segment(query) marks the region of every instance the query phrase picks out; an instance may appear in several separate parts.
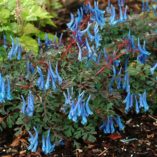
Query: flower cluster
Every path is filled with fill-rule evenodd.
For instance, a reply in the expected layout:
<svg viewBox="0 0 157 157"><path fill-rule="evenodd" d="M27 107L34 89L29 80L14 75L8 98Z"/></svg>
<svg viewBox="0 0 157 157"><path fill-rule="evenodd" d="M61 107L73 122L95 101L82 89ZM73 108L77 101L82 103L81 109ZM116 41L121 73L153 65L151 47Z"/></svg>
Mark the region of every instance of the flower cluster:
<svg viewBox="0 0 157 157"><path fill-rule="evenodd" d="M116 10L114 6L112 4L110 7L110 13L111 15L109 20L109 24L111 25L115 25L119 23L124 22L126 21L128 17L127 16L127 8L128 10L127 5L124 10L123 12L123 10L120 1L119 4L120 2L119 7L119 15L120 15L119 19L116 19Z"/></svg>
<svg viewBox="0 0 157 157"><path fill-rule="evenodd" d="M46 137L43 135L42 138L42 150L44 154L48 154L54 151L55 146L56 145L51 143L50 135L50 131L49 129Z"/></svg>
<svg viewBox="0 0 157 157"><path fill-rule="evenodd" d="M35 69L32 64L29 60L27 60L26 67L26 71L27 75L26 73L26 78L29 79L31 73L32 74L33 74L35 70Z"/></svg>
<svg viewBox="0 0 157 157"><path fill-rule="evenodd" d="M63 80L61 76L59 75L58 68L58 62L56 65L55 73L53 70L50 61L49 64L47 76L46 82L45 84L44 77L43 73L40 67L37 67L37 70L39 74L39 77L37 81L37 85L40 90L48 90L50 87L50 80L52 84L52 88L55 92L57 89L56 84L57 82L60 86L62 84Z"/></svg>
<svg viewBox="0 0 157 157"><path fill-rule="evenodd" d="M34 96L33 96L31 91L30 90L28 96L27 100L27 104L23 96L21 96L22 100L22 107L21 112L25 115L31 117L33 116L34 110Z"/></svg>
<svg viewBox="0 0 157 157"><path fill-rule="evenodd" d="M125 111L127 114L134 105L133 105L134 103L134 99L135 101L135 108L137 115L140 111L140 108L144 108L144 111L147 112L149 108L147 101L146 95L146 91L142 94L132 94L129 92L128 92L126 97L124 101L125 105L126 103L125 110ZM138 101L137 97L139 97L139 101Z"/></svg>
<svg viewBox="0 0 157 157"><path fill-rule="evenodd" d="M138 39L138 49L140 53L139 54L137 57L137 60L142 64L143 64L147 61L146 60L150 54L146 49L145 47L146 45L144 40L143 46L141 46L139 37Z"/></svg>
<svg viewBox="0 0 157 157"><path fill-rule="evenodd" d="M11 35L12 44L11 48L8 54L8 59L11 60L15 57L17 56L17 60L21 60L22 47L21 46L18 41L18 38L15 42L14 40L12 36Z"/></svg>
<svg viewBox="0 0 157 157"><path fill-rule="evenodd" d="M100 130L104 130L102 131L106 134L111 134L115 132L115 127L116 125L119 129L119 131L120 131L124 130L124 126L122 122L120 117L118 116L114 117L112 116L108 116L107 118L100 127Z"/></svg>
<svg viewBox="0 0 157 157"><path fill-rule="evenodd" d="M12 100L11 92L10 85L10 79L8 75L5 80L0 72L0 103L4 103L6 99L7 100Z"/></svg>
<svg viewBox="0 0 157 157"><path fill-rule="evenodd" d="M142 12L149 12L150 10L149 4L148 0L144 1L146 0L142 0Z"/></svg>
<svg viewBox="0 0 157 157"><path fill-rule="evenodd" d="M113 90L113 86L115 82L117 86L117 89L122 89L126 91L127 92L131 91L130 90L129 75L126 69L125 74L123 79L122 77L122 68L121 66L119 72L117 72L116 68L113 64L113 74L111 80L109 84L109 91L112 92Z"/></svg>
<svg viewBox="0 0 157 157"><path fill-rule="evenodd" d="M52 153L55 149L56 144L52 144L51 141L50 134L50 130L48 130L46 138L44 134L42 136L42 152L47 155L48 154ZM29 150L32 152L36 152L38 147L39 141L38 143L39 139L39 134L38 130L34 127L35 135L33 135L29 130L28 132L30 136L30 138L28 140L30 144L28 147L28 151ZM58 144L58 145L62 145L64 144L62 140L60 140Z"/></svg>
<svg viewBox="0 0 157 157"><path fill-rule="evenodd" d="M83 118L82 119L81 122L84 126L87 122L87 118L88 116L93 114L93 113L89 107L89 102L91 97L90 94L86 101L84 98L85 93L84 91L80 93L79 94L77 100L76 100L72 98L73 96L73 90L71 93L69 88L68 90L67 88L67 93L68 94L64 93L65 100L64 109L68 104L70 108L70 110L68 116L69 119L75 122L77 122L79 117Z"/></svg>
<svg viewBox="0 0 157 157"><path fill-rule="evenodd" d="M28 150L31 150L31 152L36 152L37 151L38 143L38 130L34 127L35 134L33 137L33 135L29 130L28 132L30 136L28 139L28 140L30 144L28 148Z"/></svg>

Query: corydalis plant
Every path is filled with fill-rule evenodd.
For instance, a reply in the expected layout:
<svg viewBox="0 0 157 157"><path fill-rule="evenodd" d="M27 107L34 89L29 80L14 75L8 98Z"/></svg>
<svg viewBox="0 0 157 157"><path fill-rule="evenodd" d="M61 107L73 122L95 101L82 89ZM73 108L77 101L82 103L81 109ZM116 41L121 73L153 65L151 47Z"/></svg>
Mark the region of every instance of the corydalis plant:
<svg viewBox="0 0 157 157"><path fill-rule="evenodd" d="M149 106L147 102L147 100L146 91L142 94L132 94L129 92L128 92L126 97L124 101L125 105L126 103L125 108L125 112L128 113L134 106L134 99L135 101L135 110L137 114L139 113L141 108L143 108L146 113L149 109ZM137 98L138 96L138 100Z"/></svg>
<svg viewBox="0 0 157 157"><path fill-rule="evenodd" d="M91 96L88 97L86 101L84 98L84 96L85 92L80 93L78 96L77 100L73 99L72 100L72 95L70 95L70 92L68 88L67 92L68 90L67 96L64 92L65 102L64 106L65 108L68 104L68 107L66 108L70 108L70 110L68 116L69 119L75 122L77 122L79 117L81 117L82 121L81 119L81 123L84 125L87 124L87 118L88 116L93 114L93 113L89 107L89 103Z"/></svg>
<svg viewBox="0 0 157 157"><path fill-rule="evenodd" d="M107 118L100 127L100 130L104 130L102 131L106 134L111 134L115 132L116 131L115 127L118 126L119 131L120 131L124 130L124 126L122 122L120 117L118 116L113 117L115 116L108 116Z"/></svg>
<svg viewBox="0 0 157 157"><path fill-rule="evenodd" d="M11 90L10 83L10 79L8 75L5 80L0 72L0 103L4 103L6 99L7 100L12 100Z"/></svg>
<svg viewBox="0 0 157 157"><path fill-rule="evenodd" d="M46 84L45 82L43 73L40 67L37 67L37 70L39 74L39 77L37 81L37 86L38 86L40 90L47 90L51 88L52 85L52 89L56 92L57 91L57 87L56 84L57 84L61 85L63 81L63 80L58 71L58 63L56 63L55 73L52 67L50 61L49 63L48 66L49 64L47 75ZM51 85L50 83L51 81Z"/></svg>
<svg viewBox="0 0 157 157"><path fill-rule="evenodd" d="M21 96L22 100L22 105L21 112L25 115L31 117L33 116L34 110L34 96L33 96L31 91L30 90L28 96L27 100L27 104L23 96Z"/></svg>
<svg viewBox="0 0 157 157"><path fill-rule="evenodd" d="M12 43L11 48L8 54L8 59L11 60L15 57L17 57L17 60L21 60L22 47L21 46L19 42L18 43L18 38L15 42L12 36L10 37L12 41Z"/></svg>
<svg viewBox="0 0 157 157"><path fill-rule="evenodd" d="M50 131L49 129L46 137L43 135L42 136L42 150L44 153L45 154L49 154L54 151L55 147L55 146L56 145L51 143L50 135Z"/></svg>

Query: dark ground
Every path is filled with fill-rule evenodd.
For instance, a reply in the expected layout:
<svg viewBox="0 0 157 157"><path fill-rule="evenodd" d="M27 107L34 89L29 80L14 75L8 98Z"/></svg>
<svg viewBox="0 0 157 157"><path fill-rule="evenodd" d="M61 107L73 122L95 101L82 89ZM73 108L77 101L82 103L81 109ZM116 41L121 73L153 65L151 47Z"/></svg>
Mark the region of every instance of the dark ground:
<svg viewBox="0 0 157 157"><path fill-rule="evenodd" d="M111 135L103 135L103 133L99 131L98 130L98 135L99 135L96 142L94 143L83 143L83 148L78 149L74 151L70 142L65 143L65 146L63 147L56 148L56 151L51 155L46 156L49 157L104 157L102 156L111 157L156 157L157 155L157 116L143 115L131 115L129 116L133 118L126 118L126 125L125 130L126 131ZM8 135L12 133L11 132L6 134L6 131L5 131L0 141L3 142L3 147L1 144L0 149L0 156L3 157L36 157L40 156L45 157L47 157L41 154L39 149L38 153L37 153L26 155L26 152L24 148L26 142L25 140L21 138L18 142L18 145L17 144L17 139L12 142L11 141L11 136ZM12 145L17 145L18 146L13 147L9 146ZM10 142L6 139L10 138ZM127 141L126 139L128 139L128 143Z"/></svg>

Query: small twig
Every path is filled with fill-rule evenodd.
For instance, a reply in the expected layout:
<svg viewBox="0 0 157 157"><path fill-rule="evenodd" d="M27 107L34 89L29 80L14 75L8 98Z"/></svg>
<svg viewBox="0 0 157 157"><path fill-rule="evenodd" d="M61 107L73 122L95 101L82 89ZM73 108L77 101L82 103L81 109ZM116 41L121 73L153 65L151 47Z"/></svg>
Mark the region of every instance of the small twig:
<svg viewBox="0 0 157 157"><path fill-rule="evenodd" d="M148 115L150 118L156 121L157 121L157 119L150 115Z"/></svg>

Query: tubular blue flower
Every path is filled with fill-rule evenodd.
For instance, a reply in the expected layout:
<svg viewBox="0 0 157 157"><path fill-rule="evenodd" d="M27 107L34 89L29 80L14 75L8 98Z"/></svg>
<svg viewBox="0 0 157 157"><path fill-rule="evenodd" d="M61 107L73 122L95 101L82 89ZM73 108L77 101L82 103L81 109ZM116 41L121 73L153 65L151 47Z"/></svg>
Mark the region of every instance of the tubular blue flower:
<svg viewBox="0 0 157 157"><path fill-rule="evenodd" d="M113 121L113 117L112 116L108 116L106 121L100 126L100 129L103 130L104 133L107 134L111 134L115 132L114 124Z"/></svg>
<svg viewBox="0 0 157 157"><path fill-rule="evenodd" d="M49 63L49 69L52 81L53 79L55 83L57 79L57 77L52 68L50 61L49 61L48 65Z"/></svg>
<svg viewBox="0 0 157 157"><path fill-rule="evenodd" d="M112 4L111 6L111 11L110 22L109 20L110 25L114 25L118 23L118 21L116 19L116 13L115 8Z"/></svg>
<svg viewBox="0 0 157 157"><path fill-rule="evenodd" d="M47 32L45 35L45 44L46 48L50 48L52 46L52 42L49 38Z"/></svg>
<svg viewBox="0 0 157 157"><path fill-rule="evenodd" d="M31 91L29 91L28 100L28 104L26 110L27 115L31 117L32 115L33 117L34 109L34 96L33 96Z"/></svg>
<svg viewBox="0 0 157 157"><path fill-rule="evenodd" d="M89 101L91 97L90 95L86 101L83 98L85 93L83 90L83 92L79 94L77 99L76 104L74 100L67 100L71 98L67 98L67 96L65 96L67 101L70 101L70 111L68 115L68 118L73 121L76 122L77 122L79 117L83 118L82 119L81 122L84 126L87 122L87 118L88 116L93 114L94 113L90 110L89 105Z"/></svg>
<svg viewBox="0 0 157 157"><path fill-rule="evenodd" d="M149 106L146 99L146 91L144 91L143 96L143 104L144 110L146 113L149 109Z"/></svg>
<svg viewBox="0 0 157 157"><path fill-rule="evenodd" d="M15 54L14 53L15 46L14 39L13 40L12 36L10 36L12 43L11 49L10 50L8 54L8 58L10 61Z"/></svg>
<svg viewBox="0 0 157 157"><path fill-rule="evenodd" d="M40 90L44 90L45 88L45 84L44 77L42 71L40 67L37 67L37 70L39 74L39 77L37 81L37 85Z"/></svg>
<svg viewBox="0 0 157 157"><path fill-rule="evenodd" d="M140 111L139 108L139 104L137 100L137 96L135 96L135 100L136 104L135 103L135 108L137 115Z"/></svg>
<svg viewBox="0 0 157 157"><path fill-rule="evenodd" d="M65 98L65 105L70 104L71 104L73 93L73 86L72 88L68 88L67 90L67 94L64 92L63 94Z"/></svg>
<svg viewBox="0 0 157 157"><path fill-rule="evenodd" d="M100 42L102 39L99 33L99 29L98 24L95 24L94 29L94 38L96 46L97 49L100 45Z"/></svg>
<svg viewBox="0 0 157 157"><path fill-rule="evenodd" d="M125 72L125 74L123 84L123 89L127 92L131 91L130 90L130 87L129 76L128 72Z"/></svg>
<svg viewBox="0 0 157 157"><path fill-rule="evenodd" d="M79 44L77 42L77 45L79 49L78 59L81 63L82 59L82 53L83 53L81 48Z"/></svg>
<svg viewBox="0 0 157 157"><path fill-rule="evenodd" d="M106 12L110 14L111 14L111 4L110 0L108 0L108 4L106 8Z"/></svg>
<svg viewBox="0 0 157 157"><path fill-rule="evenodd" d="M105 19L104 15L105 11L100 10L98 7L98 1L94 1L94 8L92 10L92 14L91 19L92 21L96 21L97 23L101 28L102 29L104 27L105 23Z"/></svg>
<svg viewBox="0 0 157 157"><path fill-rule="evenodd" d="M150 69L151 75L153 75L155 70L157 69L157 63L151 68Z"/></svg>
<svg viewBox="0 0 157 157"><path fill-rule="evenodd" d="M122 68L121 67L118 73L117 80L116 78L117 85L117 89L121 89L121 84L122 86L121 82L122 84L121 73Z"/></svg>
<svg viewBox="0 0 157 157"><path fill-rule="evenodd" d="M50 130L48 130L47 137L45 138L44 134L42 137L42 150L44 154L48 154L52 153L55 149L55 144L53 144L51 143L50 134Z"/></svg>
<svg viewBox="0 0 157 157"><path fill-rule="evenodd" d="M118 0L118 5L119 7L123 7L125 3L125 0Z"/></svg>
<svg viewBox="0 0 157 157"><path fill-rule="evenodd" d="M127 7L126 5L125 9L123 13L122 8L120 5L119 9L120 13L120 17L118 21L119 22L123 22L127 20Z"/></svg>
<svg viewBox="0 0 157 157"><path fill-rule="evenodd" d="M119 128L119 132L120 131L124 130L124 126L121 120L120 116L112 117L114 116L108 116L107 118L100 127L100 130L104 130L102 131L106 134L111 134L115 132L115 126Z"/></svg>
<svg viewBox="0 0 157 157"><path fill-rule="evenodd" d="M17 60L21 60L22 48L19 44L18 48L18 52L17 50L18 55L17 56Z"/></svg>
<svg viewBox="0 0 157 157"><path fill-rule="evenodd" d="M121 120L120 116L117 116L115 119L116 122L120 131L123 130L124 130L124 126Z"/></svg>
<svg viewBox="0 0 157 157"><path fill-rule="evenodd" d="M71 12L70 15L71 19L69 23L67 23L68 28L73 31L74 29L75 18L73 14Z"/></svg>
<svg viewBox="0 0 157 157"><path fill-rule="evenodd" d="M51 78L49 69L48 68L47 80L46 78L45 88L47 91L50 87L50 78Z"/></svg>
<svg viewBox="0 0 157 157"><path fill-rule="evenodd" d="M87 116L94 114L93 113L89 107L89 102L91 98L91 96L90 94L87 100L86 99L85 108Z"/></svg>
<svg viewBox="0 0 157 157"><path fill-rule="evenodd" d="M30 90L28 96L27 101L27 105L26 102L23 96L21 96L22 100L22 105L21 112L27 116L32 117L34 112L34 96L33 96L31 91Z"/></svg>
<svg viewBox="0 0 157 157"><path fill-rule="evenodd" d="M87 38L86 37L85 42L88 54L88 58L91 58L93 54L92 50L90 46Z"/></svg>
<svg viewBox="0 0 157 157"><path fill-rule="evenodd" d="M36 128L34 127L35 134L34 137L30 131L28 131L28 132L30 136L30 138L28 140L30 144L28 148L28 150L30 150L32 152L36 152L37 151L38 143L38 132Z"/></svg>
<svg viewBox="0 0 157 157"><path fill-rule="evenodd" d="M26 78L29 79L31 73L32 75L34 72L34 68L32 64L32 62L31 64L29 60L27 60L26 67L26 71L27 75L26 73Z"/></svg>
<svg viewBox="0 0 157 157"><path fill-rule="evenodd" d="M142 12L149 12L150 11L149 4L148 0L144 1L145 0L142 0Z"/></svg>
<svg viewBox="0 0 157 157"><path fill-rule="evenodd" d="M140 39L138 37L138 48L141 54L147 55L151 55L150 54L147 50L146 52L145 43L145 42L144 40L143 49L140 43Z"/></svg>
<svg viewBox="0 0 157 157"><path fill-rule="evenodd" d="M5 101L5 81L0 73L0 103L4 103Z"/></svg>
<svg viewBox="0 0 157 157"><path fill-rule="evenodd" d="M7 77L7 81L6 90L6 99L8 100L12 100L11 92L10 85L10 79L11 78Z"/></svg>
<svg viewBox="0 0 157 157"><path fill-rule="evenodd" d="M130 108L132 105L133 99L132 101L133 98L131 94L129 93L131 92L128 92L126 97L124 101L122 101L126 104L125 108L125 112L128 113L130 109Z"/></svg>
<svg viewBox="0 0 157 157"><path fill-rule="evenodd" d="M60 85L61 85L63 81L63 80L59 74L58 69L58 61L56 64L56 74L59 86Z"/></svg>

